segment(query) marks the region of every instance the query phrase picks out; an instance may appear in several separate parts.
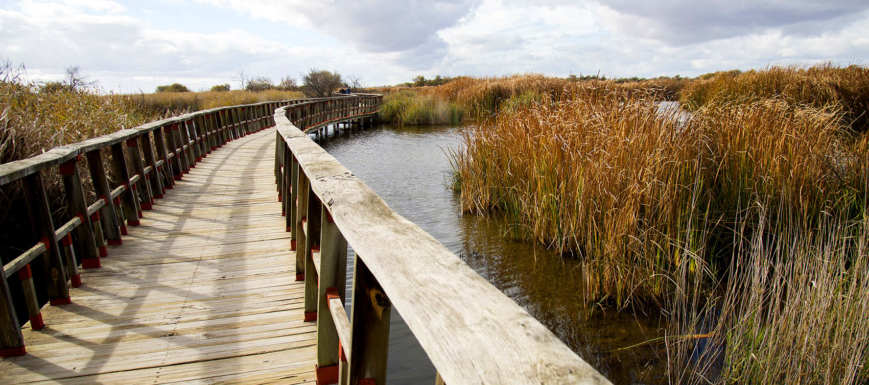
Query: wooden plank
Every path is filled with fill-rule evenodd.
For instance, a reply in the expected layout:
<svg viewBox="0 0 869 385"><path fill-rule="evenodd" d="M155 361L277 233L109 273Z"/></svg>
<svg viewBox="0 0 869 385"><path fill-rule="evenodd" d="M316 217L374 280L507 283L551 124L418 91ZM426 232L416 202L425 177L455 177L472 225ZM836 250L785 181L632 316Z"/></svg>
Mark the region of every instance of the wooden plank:
<svg viewBox="0 0 869 385"><path fill-rule="evenodd" d="M40 242L11 261L3 266L4 275L9 276L15 273L20 269L31 262L37 257L42 255L46 250L45 244Z"/></svg>

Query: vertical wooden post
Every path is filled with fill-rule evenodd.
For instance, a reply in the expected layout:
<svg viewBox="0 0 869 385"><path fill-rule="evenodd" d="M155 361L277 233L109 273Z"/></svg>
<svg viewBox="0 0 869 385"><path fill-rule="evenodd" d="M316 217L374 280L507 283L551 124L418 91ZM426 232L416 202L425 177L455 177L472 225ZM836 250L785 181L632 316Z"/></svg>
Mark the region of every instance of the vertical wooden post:
<svg viewBox="0 0 869 385"><path fill-rule="evenodd" d="M310 190L309 183L304 173L300 169L297 175L298 180L293 186L293 193L296 197L296 217L293 238L296 242L294 246L296 251L296 281L301 281L305 280L305 261L309 250L306 244L306 236L301 227L306 225L307 204L308 192Z"/></svg>
<svg viewBox="0 0 869 385"><path fill-rule="evenodd" d="M38 302L35 287L32 276L32 271L29 263L18 270L18 275L21 282L30 321L32 330L40 330L45 326L43 318L41 314L41 307Z"/></svg>
<svg viewBox="0 0 869 385"><path fill-rule="evenodd" d="M389 333L389 325L391 314L391 303L374 276L368 269L362 259L356 254L353 280L351 326L351 336L352 340L348 362L349 384L359 384L361 380L372 379L378 384L386 384L386 376Z"/></svg>
<svg viewBox="0 0 869 385"><path fill-rule="evenodd" d="M162 199L164 194L161 176L161 167L156 166L156 160L153 149L150 142L150 132L147 132L140 136L141 146L144 158L146 164L151 167L151 171L147 175L150 186L150 190L152 195L151 206L153 206L153 198ZM154 132L155 138L160 131L159 129Z"/></svg>
<svg viewBox="0 0 869 385"><path fill-rule="evenodd" d="M82 266L85 268L98 268L101 266L100 259L100 252L105 250L102 239L99 239L99 244L96 243L95 235L89 221L88 211L85 197L77 164L81 157L80 155L75 158L61 165L59 169L62 176L69 211L72 216L79 217L82 223L74 230L76 234L76 244L82 256ZM102 229L100 228L100 237L102 237Z"/></svg>
<svg viewBox="0 0 869 385"><path fill-rule="evenodd" d="M178 151L178 147L176 143L173 127L174 127L176 123L171 123L163 127L165 142L168 153L167 155L167 167L171 168L170 174L172 177L172 182L167 184L167 188L173 188L176 181L182 180L183 170L182 171L181 160ZM173 155L170 159L168 155Z"/></svg>
<svg viewBox="0 0 869 385"><path fill-rule="evenodd" d="M312 253L320 253L320 237L321 205L319 200L315 193L308 187L307 199L306 228L305 253L304 270L306 279L305 282L305 322L317 321L318 300L317 296L318 292L319 276L315 267Z"/></svg>
<svg viewBox="0 0 869 385"><path fill-rule="evenodd" d="M127 140L127 150L134 173L140 177L138 182L136 184L136 189L139 195L140 203L139 203L142 210L152 210L153 206L153 201L151 187L148 181L138 144L138 136Z"/></svg>
<svg viewBox="0 0 869 385"><path fill-rule="evenodd" d="M68 277L62 261L55 235L55 229L41 176L39 172L24 177L24 189L32 230L35 238L44 244L46 249L42 259L42 265L51 305L62 305L71 303L69 289L67 285Z"/></svg>
<svg viewBox="0 0 869 385"><path fill-rule="evenodd" d="M280 133L276 131L276 141L275 156L274 173L276 180L277 187L277 191L282 191L282 161L284 157L283 151L286 145Z"/></svg>
<svg viewBox="0 0 869 385"><path fill-rule="evenodd" d="M181 154L181 164L184 174L189 173L191 168L196 167L193 164L192 152L189 143L189 137L187 133L187 129L186 122L182 121L174 125L173 132L178 144L178 150Z"/></svg>
<svg viewBox="0 0 869 385"><path fill-rule="evenodd" d="M327 290L331 289L336 290L339 297L343 301L345 294L347 247L347 243L331 216L327 207L322 206L321 213L320 257L317 317L317 367L318 377L321 372L328 372L330 378L338 378L338 366L340 362L339 349L339 339L335 325L329 309ZM330 374L334 372L334 377Z"/></svg>
<svg viewBox="0 0 869 385"><path fill-rule="evenodd" d="M188 134L188 137L191 133L193 137L192 143L190 143L192 160L191 162L192 166L190 167L195 167L195 164L201 161L202 157L201 148L200 146L201 140L200 136L197 131L195 119L190 119L183 124L185 128L184 132Z"/></svg>
<svg viewBox="0 0 869 385"><path fill-rule="evenodd" d="M72 234L68 234L61 239L61 246L63 250L64 258L72 287L76 288L81 286L81 278L78 269L78 264L73 247ZM82 227L87 224L83 222L84 223L78 227Z"/></svg>
<svg viewBox="0 0 869 385"><path fill-rule="evenodd" d="M23 337L18 321L15 309L11 297L6 274L4 270L0 268L0 357L9 357L22 356L26 354Z"/></svg>
<svg viewBox="0 0 869 385"><path fill-rule="evenodd" d="M141 212L139 208L139 203L132 186L129 182L130 178L122 143L116 143L111 146L113 164L115 171L115 175L119 178L119 182L126 187L125 191L118 197L123 203L125 216L127 220L127 224L131 226L136 226L140 225Z"/></svg>
<svg viewBox="0 0 869 385"><path fill-rule="evenodd" d="M107 255L106 241L103 234L103 227L100 216L100 211L98 210L91 215L90 218L93 227L94 237L94 241L98 248L100 258L105 258ZM102 266L98 259L95 262L91 259L84 259L83 264L83 268L98 268ZM90 263L87 265L84 264L86 262Z"/></svg>
<svg viewBox="0 0 869 385"><path fill-rule="evenodd" d="M297 234L298 230L296 218L298 214L298 194L299 188L298 183L299 165L294 155L287 148L286 153L289 162L285 169L285 182L288 193L288 207L286 221L287 227L287 231L291 233L291 249L296 251L297 239Z"/></svg>
<svg viewBox="0 0 869 385"><path fill-rule="evenodd" d="M205 121L205 114L201 115L197 115L195 119L195 125L197 134L199 138L198 142L201 159L205 159L210 152L210 147L208 142L210 135L207 128Z"/></svg>
<svg viewBox="0 0 869 385"><path fill-rule="evenodd" d="M118 245L122 244L121 233L121 223L117 215L117 210L111 197L111 190L109 186L101 156L100 149L95 149L86 153L90 173L96 195L98 199L103 199L106 203L101 209L101 223L104 230L104 235L109 245Z"/></svg>

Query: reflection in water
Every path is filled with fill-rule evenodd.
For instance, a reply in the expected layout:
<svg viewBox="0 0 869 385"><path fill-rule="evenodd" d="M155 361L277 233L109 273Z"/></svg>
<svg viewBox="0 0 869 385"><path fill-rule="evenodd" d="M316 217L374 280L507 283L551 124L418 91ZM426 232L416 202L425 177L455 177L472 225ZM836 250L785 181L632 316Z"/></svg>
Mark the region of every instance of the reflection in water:
<svg viewBox="0 0 869 385"><path fill-rule="evenodd" d="M589 317L589 306L581 298L581 273L578 263L535 245L505 239L506 223L500 219L460 215L459 201L448 188L450 166L446 150L459 148L461 128L441 126L400 128L389 125L382 125L375 128L350 134L342 133L322 143L323 147L383 198L391 208L429 233L464 260L481 275L537 318L578 354L615 383L664 383L665 357L656 356L656 345L645 345L616 352L612 351L634 345L661 336L663 325L657 315L631 314L634 312L596 311ZM435 370L401 318L394 313L390 333L388 382L392 384L433 383ZM352 275L352 268L348 266L348 289Z"/></svg>

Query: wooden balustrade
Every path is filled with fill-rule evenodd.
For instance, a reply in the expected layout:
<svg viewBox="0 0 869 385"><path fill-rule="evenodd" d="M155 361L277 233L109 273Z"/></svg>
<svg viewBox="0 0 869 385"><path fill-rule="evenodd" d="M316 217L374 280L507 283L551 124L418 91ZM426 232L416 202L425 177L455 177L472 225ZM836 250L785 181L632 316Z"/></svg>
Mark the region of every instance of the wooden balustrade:
<svg viewBox="0 0 869 385"><path fill-rule="evenodd" d="M39 280L46 283L50 304L57 306L71 303L69 287L79 287L82 279L79 269L101 268L100 258L108 256L107 245L120 245L129 225L135 226L147 211L179 180L210 153L230 141L275 125L274 110L280 107L312 101L307 99L263 103L211 109L153 122L134 128L54 149L36 157L0 165L0 186L19 181L23 184L35 246L4 265L0 278L0 357L17 356L27 353L7 280L10 275L17 273L21 279L25 301L32 328L38 330L51 321L42 319L31 264L37 263L44 276ZM42 178L56 168L62 177L65 197L71 219L58 228L53 221ZM87 204L78 163L85 158L97 200L91 204ZM113 177L118 179L113 189L104 165L105 159L113 167Z"/></svg>
<svg viewBox="0 0 869 385"><path fill-rule="evenodd" d="M609 384L608 380L579 357L545 327L428 234L390 209L381 198L308 137L307 133L317 131L329 124L369 117L378 112L382 100L380 95L361 95L357 97L304 102L279 108L274 114L277 130L275 177L296 260L297 280L305 280L305 322L317 322L317 384L385 384L389 323L393 307L397 309L439 372L432 382L451 384L506 383ZM345 294L344 280L348 244L356 251L351 316L344 312Z"/></svg>

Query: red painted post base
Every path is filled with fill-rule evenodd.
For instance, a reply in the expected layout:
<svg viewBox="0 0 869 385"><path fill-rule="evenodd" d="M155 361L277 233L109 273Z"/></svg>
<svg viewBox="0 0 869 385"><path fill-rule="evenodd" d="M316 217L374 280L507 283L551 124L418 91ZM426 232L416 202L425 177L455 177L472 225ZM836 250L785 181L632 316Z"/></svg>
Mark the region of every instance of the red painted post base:
<svg viewBox="0 0 869 385"><path fill-rule="evenodd" d="M141 211L139 211L138 210L137 215L139 219L143 218L143 212Z"/></svg>
<svg viewBox="0 0 869 385"><path fill-rule="evenodd" d="M315 311L313 312L305 312L304 315L304 322L312 322L316 321L317 316L317 312Z"/></svg>
<svg viewBox="0 0 869 385"><path fill-rule="evenodd" d="M108 254L106 246L100 246L99 249L99 256L102 258L106 258ZM83 263L84 265L84 260ZM86 259L85 261L87 261Z"/></svg>
<svg viewBox="0 0 869 385"><path fill-rule="evenodd" d="M191 169L195 168L196 166L195 162L194 164L190 164L189 167ZM189 174L189 171L188 172Z"/></svg>
<svg viewBox="0 0 869 385"><path fill-rule="evenodd" d="M22 356L26 355L26 350L24 346L19 347L15 348L0 349L0 357L15 357Z"/></svg>
<svg viewBox="0 0 869 385"><path fill-rule="evenodd" d="M174 180L178 181L182 180L182 176L180 175L175 175L173 176ZM173 187L168 187L171 188Z"/></svg>
<svg viewBox="0 0 869 385"><path fill-rule="evenodd" d="M338 365L332 365L320 368L315 364L316 380L316 384L319 385L335 384L338 383L339 375L339 369Z"/></svg>
<svg viewBox="0 0 869 385"><path fill-rule="evenodd" d="M139 220L129 220L128 223L131 226L140 226L141 224ZM124 235L126 235L125 233Z"/></svg>
<svg viewBox="0 0 869 385"><path fill-rule="evenodd" d="M148 202L142 202L141 205L142 210L153 210L153 206L152 203Z"/></svg>
<svg viewBox="0 0 869 385"><path fill-rule="evenodd" d="M116 240L108 240L107 243L109 245L122 245L122 240L120 239Z"/></svg>
<svg viewBox="0 0 869 385"><path fill-rule="evenodd" d="M286 216L286 211L282 210L282 216L286 217L284 216Z"/></svg>
<svg viewBox="0 0 869 385"><path fill-rule="evenodd" d="M305 274L303 273L297 273L296 276L295 281L297 282L304 281L305 279Z"/></svg>
<svg viewBox="0 0 869 385"><path fill-rule="evenodd" d="M278 196L278 202L282 202L282 196L280 193Z"/></svg>
<svg viewBox="0 0 869 385"><path fill-rule="evenodd" d="M295 251L296 249L296 240L291 240L291 251ZM287 232L291 232L291 228L289 226L287 229Z"/></svg>
<svg viewBox="0 0 869 385"><path fill-rule="evenodd" d="M73 288L77 288L81 286L82 284L81 278L80 274L75 274L77 275L71 276L71 284Z"/></svg>
<svg viewBox="0 0 869 385"><path fill-rule="evenodd" d="M165 197L161 194L159 194L154 196L155 199L162 199ZM165 191L162 192L165 193Z"/></svg>
<svg viewBox="0 0 869 385"><path fill-rule="evenodd" d="M88 269L101 268L101 262L99 258L88 258L82 260L82 266L84 269ZM102 252L101 255L102 257Z"/></svg>
<svg viewBox="0 0 869 385"><path fill-rule="evenodd" d="M201 162L203 157L196 157L195 160L197 162Z"/></svg>
<svg viewBox="0 0 869 385"><path fill-rule="evenodd" d="M376 385L376 380L373 378L366 378L364 379L360 379L358 383L360 385Z"/></svg>
<svg viewBox="0 0 869 385"><path fill-rule="evenodd" d="M165 189L174 189L174 185L167 185L166 184ZM165 195L165 191L163 191L164 193ZM179 178L178 180L180 180Z"/></svg>
<svg viewBox="0 0 869 385"><path fill-rule="evenodd" d="M55 299L50 300L50 305L53 306L58 306L70 304L72 303L71 298L67 297L69 298Z"/></svg>
<svg viewBox="0 0 869 385"><path fill-rule="evenodd" d="M34 330L40 330L45 327L45 324L42 317L41 313L34 316L30 316L31 329Z"/></svg>
<svg viewBox="0 0 869 385"><path fill-rule="evenodd" d="M125 235L124 236L128 235L128 230L126 225L124 225L120 227L121 235ZM109 241L109 244L112 244L111 241ZM120 244L119 242L118 244Z"/></svg>

